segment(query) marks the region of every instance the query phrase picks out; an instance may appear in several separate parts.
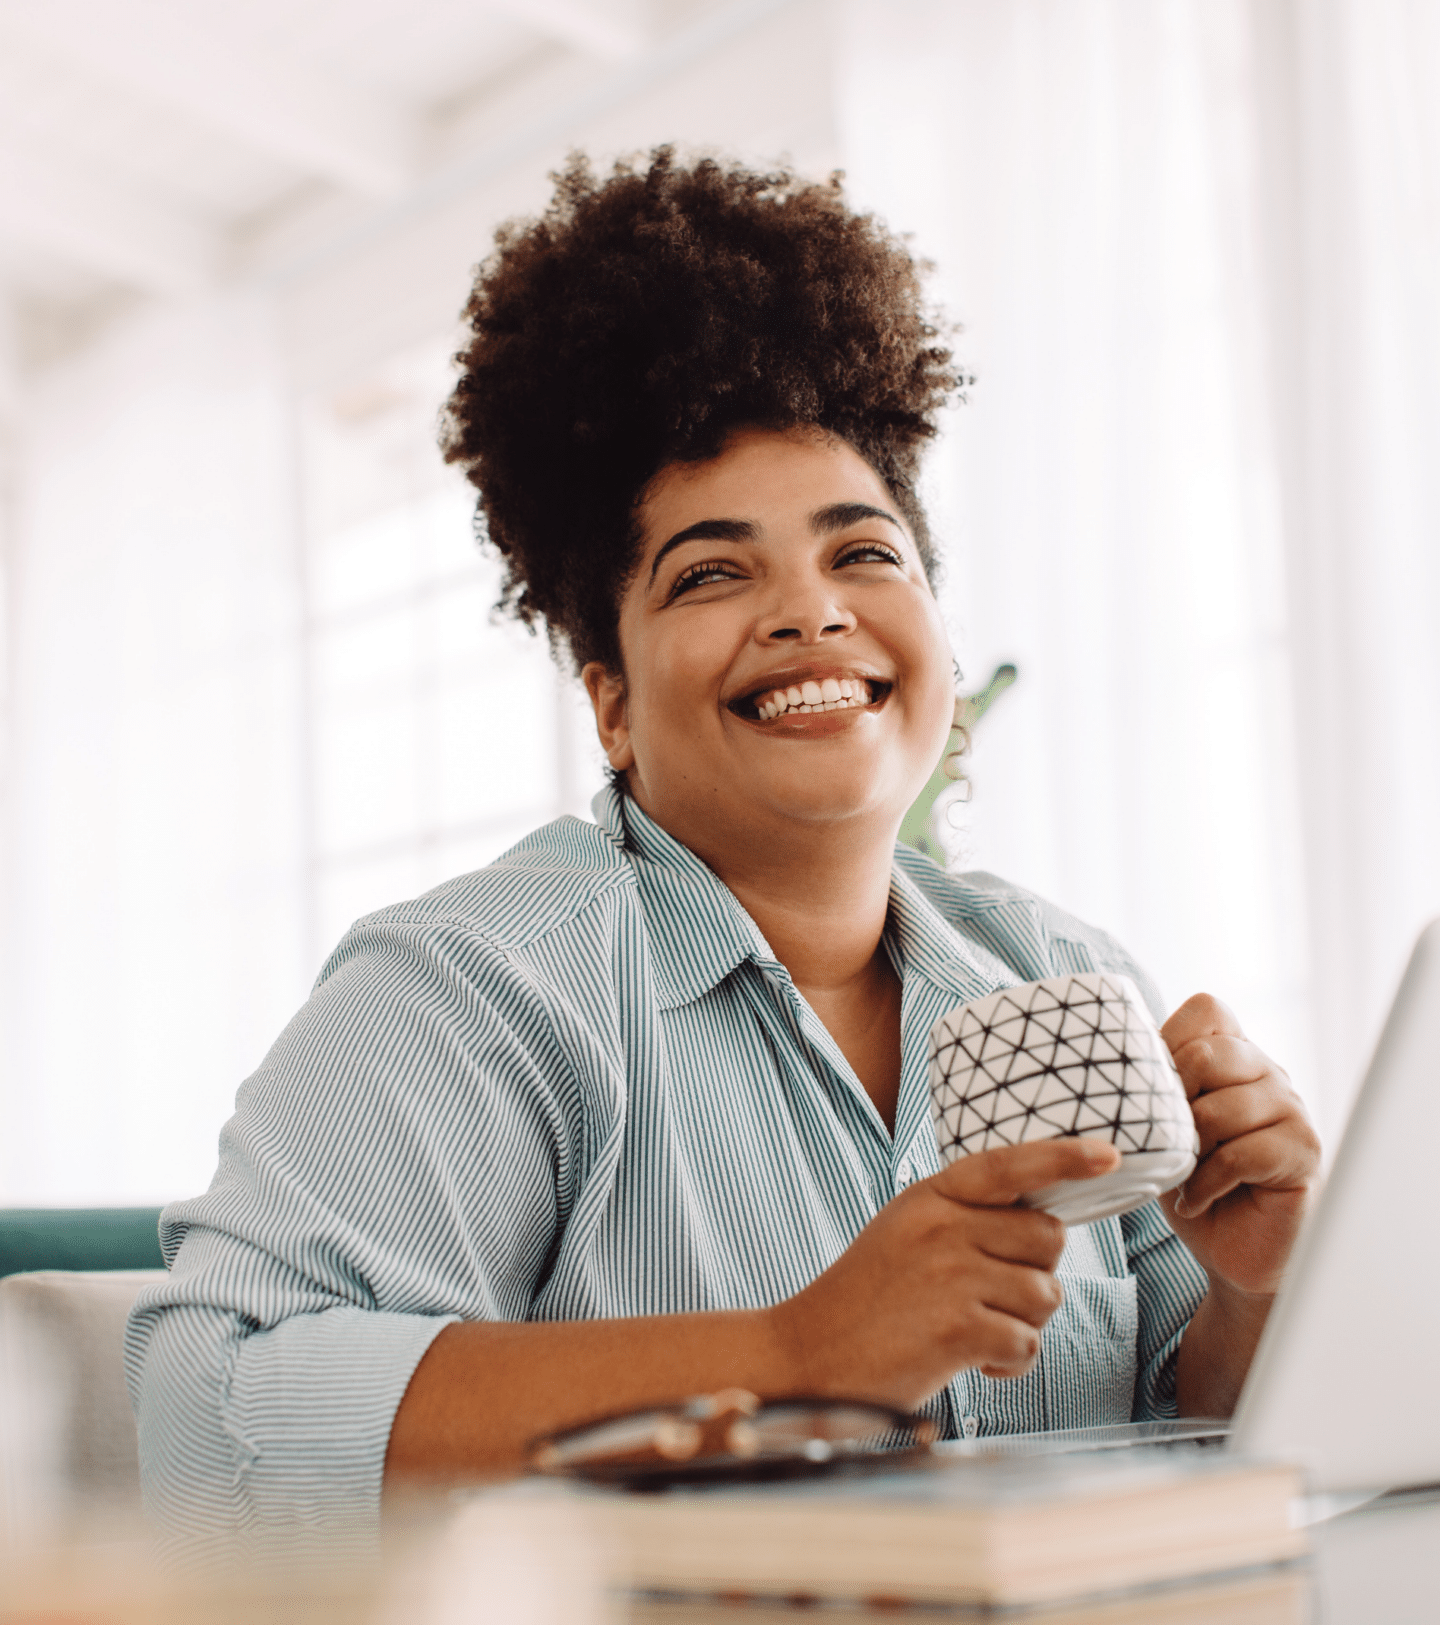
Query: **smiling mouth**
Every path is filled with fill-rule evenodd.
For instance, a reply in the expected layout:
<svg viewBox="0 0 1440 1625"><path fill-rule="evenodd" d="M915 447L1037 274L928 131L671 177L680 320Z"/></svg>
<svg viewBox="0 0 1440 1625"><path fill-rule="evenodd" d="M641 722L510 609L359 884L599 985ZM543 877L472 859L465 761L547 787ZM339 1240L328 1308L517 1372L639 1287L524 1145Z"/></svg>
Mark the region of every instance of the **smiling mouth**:
<svg viewBox="0 0 1440 1625"><path fill-rule="evenodd" d="M894 685L876 679L828 677L822 680L810 680L780 688L763 688L730 703L729 708L738 716L750 721L768 722L786 717L844 710L858 710L881 705Z"/></svg>

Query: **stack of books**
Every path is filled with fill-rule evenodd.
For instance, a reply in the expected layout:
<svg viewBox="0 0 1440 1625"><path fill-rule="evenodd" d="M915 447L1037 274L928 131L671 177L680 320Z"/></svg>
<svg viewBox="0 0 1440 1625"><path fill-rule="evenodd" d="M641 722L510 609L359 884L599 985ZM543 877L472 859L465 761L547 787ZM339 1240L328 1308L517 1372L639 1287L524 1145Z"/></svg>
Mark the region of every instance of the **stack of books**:
<svg viewBox="0 0 1440 1625"><path fill-rule="evenodd" d="M938 1605L979 1610L1039 1610L1045 1616L1092 1620L1283 1620L1304 1618L1305 1575L1294 1566L1306 1549L1304 1533L1292 1524L1292 1506L1303 1490L1294 1468L1236 1461L1215 1450L986 1459L935 1457L901 1471L844 1471L824 1478L667 1489L649 1494L590 1489L578 1492L614 1590L630 1594L633 1618L755 1621L778 1609L846 1604L889 1610Z"/></svg>

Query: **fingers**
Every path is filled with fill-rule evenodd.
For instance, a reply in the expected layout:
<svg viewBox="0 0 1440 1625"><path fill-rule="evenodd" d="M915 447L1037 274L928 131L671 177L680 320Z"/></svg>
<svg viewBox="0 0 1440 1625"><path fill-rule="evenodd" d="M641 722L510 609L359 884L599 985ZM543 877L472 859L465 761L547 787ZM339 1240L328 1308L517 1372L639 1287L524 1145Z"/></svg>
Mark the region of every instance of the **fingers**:
<svg viewBox="0 0 1440 1625"><path fill-rule="evenodd" d="M1242 1037L1213 1035L1192 1039L1172 1053L1192 1104L1198 1096L1238 1084L1256 1082L1279 1070L1258 1046Z"/></svg>
<svg viewBox="0 0 1440 1625"><path fill-rule="evenodd" d="M794 1300L827 1329L823 1337L797 1339L807 1347L818 1342L830 1349L849 1391L867 1391L871 1378L901 1384L904 1392L927 1393L954 1371L968 1367L994 1377L1017 1377L1031 1368L1039 1354L1040 1332L1062 1302L1062 1290L1054 1273L1065 1247L1065 1227L1050 1215L1018 1204L1020 1197L1051 1184L1103 1174L1119 1165L1119 1152L1107 1141L1065 1138L1004 1147L965 1158L895 1196L831 1268ZM859 1337L850 1345L844 1329L853 1326Z"/></svg>
<svg viewBox="0 0 1440 1625"><path fill-rule="evenodd" d="M1176 1213L1182 1218L1196 1218L1241 1186L1247 1185L1276 1190L1306 1187L1313 1175L1319 1143L1303 1119L1299 1129L1293 1118L1289 1118L1220 1145L1201 1161L1176 1198Z"/></svg>
<svg viewBox="0 0 1440 1625"><path fill-rule="evenodd" d="M1192 1103L1192 1113L1200 1143L1200 1156L1206 1156L1218 1145L1269 1126L1295 1114L1295 1105L1286 1092L1273 1086L1267 1079L1254 1083L1238 1084L1203 1096Z"/></svg>
<svg viewBox="0 0 1440 1625"><path fill-rule="evenodd" d="M1301 1140L1313 1140L1303 1106L1286 1075L1254 1044L1242 1038L1221 1035L1189 1041L1175 1056L1190 1100L1203 1159L1219 1145L1292 1120L1302 1126Z"/></svg>
<svg viewBox="0 0 1440 1625"><path fill-rule="evenodd" d="M1119 1163L1119 1152L1109 1142L1086 1138L1060 1138L992 1149L959 1159L925 1182L953 1201L976 1207L1008 1207L1024 1195L1060 1181L1089 1178L1112 1171Z"/></svg>
<svg viewBox="0 0 1440 1625"><path fill-rule="evenodd" d="M1022 1207L1000 1209L976 1208L967 1213L963 1232L967 1242L987 1257L1003 1264L1014 1264L1049 1271L1057 1265L1065 1246L1065 1226L1048 1213Z"/></svg>
<svg viewBox="0 0 1440 1625"><path fill-rule="evenodd" d="M1030 1370L1039 1354L1042 1328L1063 1301L1059 1283L1046 1272L996 1264L976 1286L976 1298L957 1330L965 1351L964 1359L990 1377L1015 1378Z"/></svg>
<svg viewBox="0 0 1440 1625"><path fill-rule="evenodd" d="M985 1308L1007 1315L1037 1330L1043 1327L1063 1302L1063 1290L1058 1280L1047 1270L989 1261L979 1279L976 1298Z"/></svg>
<svg viewBox="0 0 1440 1625"><path fill-rule="evenodd" d="M1244 1036L1235 1015L1222 1002L1210 995L1201 993L1190 998L1169 1017L1159 1031L1173 1055L1192 1040L1213 1035Z"/></svg>
<svg viewBox="0 0 1440 1625"><path fill-rule="evenodd" d="M1012 1379L1025 1375L1033 1366L1040 1352L1040 1332L1033 1327L1004 1313L981 1307L975 1314L972 1335L975 1366L984 1376L997 1379Z"/></svg>

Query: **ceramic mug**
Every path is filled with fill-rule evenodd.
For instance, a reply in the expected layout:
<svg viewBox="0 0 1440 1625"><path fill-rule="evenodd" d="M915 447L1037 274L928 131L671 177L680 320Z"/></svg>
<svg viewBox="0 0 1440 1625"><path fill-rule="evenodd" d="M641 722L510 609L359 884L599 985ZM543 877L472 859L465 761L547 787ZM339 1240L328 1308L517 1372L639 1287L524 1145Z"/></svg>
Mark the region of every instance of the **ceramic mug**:
<svg viewBox="0 0 1440 1625"><path fill-rule="evenodd" d="M1071 1136L1109 1139L1123 1154L1119 1169L1092 1179L1059 1182L1024 1197L1026 1205L1047 1211L1067 1224L1085 1223L1128 1211L1181 1184L1195 1168L1198 1138L1184 1088L1169 1052L1134 982L1127 976L1102 972L1067 975L999 990L947 1013L931 1029L930 1076L932 1111L943 1163L1002 1145Z"/></svg>

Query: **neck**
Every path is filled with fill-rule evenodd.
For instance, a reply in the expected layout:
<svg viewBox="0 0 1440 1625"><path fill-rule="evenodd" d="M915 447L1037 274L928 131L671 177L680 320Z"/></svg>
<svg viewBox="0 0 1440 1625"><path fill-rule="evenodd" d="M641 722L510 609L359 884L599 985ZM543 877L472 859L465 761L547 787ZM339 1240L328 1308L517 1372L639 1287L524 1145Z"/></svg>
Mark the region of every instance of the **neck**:
<svg viewBox="0 0 1440 1625"><path fill-rule="evenodd" d="M747 910L803 996L831 1034L873 1102L886 1128L893 1133L901 1073L901 984L881 946L889 902L892 857L898 822L878 812L874 817L832 825L784 820L772 828L762 819L747 826L743 843L700 820L702 828L666 828L711 868Z"/></svg>
<svg viewBox="0 0 1440 1625"><path fill-rule="evenodd" d="M744 844L682 840L707 863L747 910L796 984L807 993L838 992L867 977L875 966L888 911L895 832L885 820L866 828L807 826L797 834L793 827L769 840L753 830Z"/></svg>

